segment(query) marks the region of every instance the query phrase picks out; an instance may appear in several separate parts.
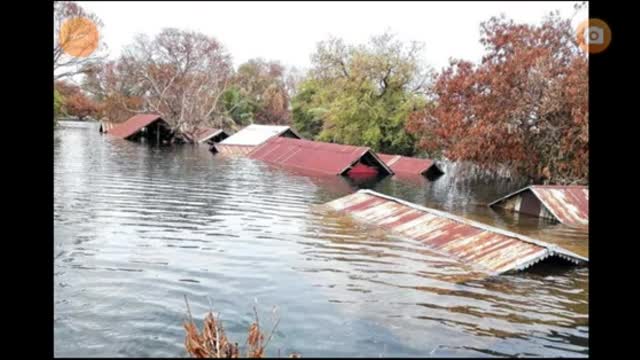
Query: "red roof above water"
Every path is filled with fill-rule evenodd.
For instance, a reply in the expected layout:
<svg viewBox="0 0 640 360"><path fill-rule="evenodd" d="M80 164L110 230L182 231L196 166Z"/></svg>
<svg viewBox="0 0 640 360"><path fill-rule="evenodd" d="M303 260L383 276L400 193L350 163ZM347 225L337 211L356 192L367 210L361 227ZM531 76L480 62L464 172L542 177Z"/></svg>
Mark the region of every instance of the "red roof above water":
<svg viewBox="0 0 640 360"><path fill-rule="evenodd" d="M108 134L120 138L125 139L129 137L142 129L157 120L162 120L161 116L154 114L140 114L132 117L126 121L109 130Z"/></svg>
<svg viewBox="0 0 640 360"><path fill-rule="evenodd" d="M386 165L390 167L395 173L400 174L422 175L426 173L431 167L435 165L434 161L429 159L425 159L395 155L384 154L378 153L379 158L384 161Z"/></svg>
<svg viewBox="0 0 640 360"><path fill-rule="evenodd" d="M292 168L304 169L326 174L339 175L346 173L351 167L368 154L368 158L376 165L388 172L390 175L394 172L386 166L369 148L297 139L280 137L276 137L257 147L253 151L248 154L248 157Z"/></svg>

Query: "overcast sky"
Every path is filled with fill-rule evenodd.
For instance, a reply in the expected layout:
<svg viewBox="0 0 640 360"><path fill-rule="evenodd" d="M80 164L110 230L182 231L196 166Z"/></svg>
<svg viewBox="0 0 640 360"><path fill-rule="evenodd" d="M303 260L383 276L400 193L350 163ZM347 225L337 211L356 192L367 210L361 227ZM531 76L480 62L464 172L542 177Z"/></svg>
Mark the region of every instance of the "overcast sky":
<svg viewBox="0 0 640 360"><path fill-rule="evenodd" d="M450 57L476 61L480 60L483 50L479 42L479 26L481 22L503 13L518 22L539 23L545 15L557 9L563 17L573 17L572 22L575 28L579 22L587 18L587 11L583 10L574 16L573 2L330 2L87 2L80 1L81 6L95 13L103 20L102 40L107 44L111 57L118 57L123 46L131 42L135 33L144 33L153 36L165 27L193 30L215 37L222 42L231 54L235 67L249 59L259 57L269 60L279 60L282 64L303 69L310 65L310 56L318 41L327 39L329 35L337 36L352 44L366 42L370 36L389 30L405 41L417 40L425 44L424 59L427 64L439 69L447 64Z"/></svg>

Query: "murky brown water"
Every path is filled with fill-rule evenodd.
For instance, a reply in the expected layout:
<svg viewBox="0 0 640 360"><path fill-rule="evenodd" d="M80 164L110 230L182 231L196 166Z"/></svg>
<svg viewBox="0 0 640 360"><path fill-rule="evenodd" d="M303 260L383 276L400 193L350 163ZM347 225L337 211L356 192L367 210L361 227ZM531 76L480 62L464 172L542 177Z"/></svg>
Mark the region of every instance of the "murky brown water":
<svg viewBox="0 0 640 360"><path fill-rule="evenodd" d="M277 305L281 321L268 354L299 352L306 356L587 356L588 349L588 268L546 268L533 272L489 278L470 277L464 266L433 253L416 243L368 230L348 219L316 211L314 206L357 190L357 186L337 177L315 177L280 169L253 160L212 155L204 147L152 148L99 135L95 124L66 123L55 130L54 155L55 356L185 356L181 323L185 315L184 295L188 295L194 315L200 320L210 305L221 314L229 336L242 343L252 318L252 305L257 300L263 323L271 324L270 307ZM377 191L566 246L576 252L587 255L587 234L567 227L540 223L537 219L496 212L483 205L523 184L464 179L451 168L436 182L388 178L374 184L360 184Z"/></svg>

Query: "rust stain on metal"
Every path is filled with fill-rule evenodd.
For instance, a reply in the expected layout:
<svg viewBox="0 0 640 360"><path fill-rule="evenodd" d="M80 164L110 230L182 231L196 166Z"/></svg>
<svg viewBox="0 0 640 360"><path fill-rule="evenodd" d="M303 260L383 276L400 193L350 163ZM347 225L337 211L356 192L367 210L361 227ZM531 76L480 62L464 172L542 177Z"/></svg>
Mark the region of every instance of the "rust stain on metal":
<svg viewBox="0 0 640 360"><path fill-rule="evenodd" d="M426 176L428 174L438 175L443 173L433 160L403 156L399 155L393 155L378 153L378 157L397 174L402 175L422 175Z"/></svg>
<svg viewBox="0 0 640 360"><path fill-rule="evenodd" d="M153 114L140 114L132 117L126 121L112 128L108 132L108 134L119 138L126 139L130 137L144 128L148 126L157 121L165 122L159 115Z"/></svg>
<svg viewBox="0 0 640 360"><path fill-rule="evenodd" d="M535 185L533 185L504 196L488 205L492 207L498 207L513 211L525 213L531 215L554 220L570 226L588 226L588 206L589 194L588 187L584 186Z"/></svg>
<svg viewBox="0 0 640 360"><path fill-rule="evenodd" d="M345 175L358 166L366 168L375 168L378 174L390 175L394 172L382 161L378 158L376 154L367 147L362 147L282 137L277 137L270 140L254 149L247 157L291 168L304 169L330 175Z"/></svg>
<svg viewBox="0 0 640 360"><path fill-rule="evenodd" d="M357 220L382 227L386 230L423 243L431 249L452 257L481 271L491 274L501 274L507 272L523 270L549 257L558 257L576 264L586 264L588 259L558 246L484 224L466 219L441 211L424 207L368 190L360 191L332 201L324 205L330 209L348 214Z"/></svg>

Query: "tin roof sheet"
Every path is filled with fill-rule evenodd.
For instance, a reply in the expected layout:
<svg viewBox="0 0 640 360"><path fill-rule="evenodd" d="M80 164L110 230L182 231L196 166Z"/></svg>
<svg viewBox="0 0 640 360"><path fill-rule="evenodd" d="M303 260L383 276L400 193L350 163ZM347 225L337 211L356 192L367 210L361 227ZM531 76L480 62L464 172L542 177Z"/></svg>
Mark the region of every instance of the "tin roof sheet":
<svg viewBox="0 0 640 360"><path fill-rule="evenodd" d="M560 222L567 225L576 226L584 226L588 225L588 208L589 192L588 187L584 186L541 185L532 185L505 196L489 204L491 206L499 206L500 203L508 199L521 194L526 191L531 191L540 201L547 210Z"/></svg>
<svg viewBox="0 0 640 360"><path fill-rule="evenodd" d="M388 172L388 174L393 174L393 171L386 166L368 147L361 147L331 143L281 137L277 137L270 140L262 145L255 148L252 152L247 155L251 158L257 159L287 167L292 168L311 170L320 173L332 175L338 175L343 174L362 159L365 155L370 154L370 159L381 168Z"/></svg>
<svg viewBox="0 0 640 360"><path fill-rule="evenodd" d="M267 125L251 124L222 141L221 144L230 145L256 146L261 144L273 137L280 135L289 130L290 130L297 135L289 126L273 125Z"/></svg>
<svg viewBox="0 0 640 360"><path fill-rule="evenodd" d="M220 129L204 127L205 128L200 128L195 131L194 133L195 141L199 143L205 142L213 137L218 135L225 132L223 131L225 130Z"/></svg>
<svg viewBox="0 0 640 360"><path fill-rule="evenodd" d="M588 259L558 246L447 213L414 204L369 190L361 190L353 194L337 199L325 205L331 209L349 214L357 220L378 226L395 233L421 242L434 250L455 258L479 270L492 274L498 274L525 269L549 257L556 256L577 264L587 264Z"/></svg>
<svg viewBox="0 0 640 360"><path fill-rule="evenodd" d="M384 161L396 174L419 175L423 175L433 166L438 167L432 159L426 159L396 155L377 153L380 159Z"/></svg>
<svg viewBox="0 0 640 360"><path fill-rule="evenodd" d="M139 114L130 118L126 121L112 128L108 132L108 134L119 138L126 139L150 124L158 120L162 120L161 115L153 114Z"/></svg>

